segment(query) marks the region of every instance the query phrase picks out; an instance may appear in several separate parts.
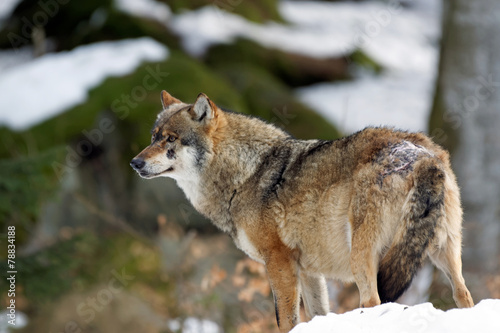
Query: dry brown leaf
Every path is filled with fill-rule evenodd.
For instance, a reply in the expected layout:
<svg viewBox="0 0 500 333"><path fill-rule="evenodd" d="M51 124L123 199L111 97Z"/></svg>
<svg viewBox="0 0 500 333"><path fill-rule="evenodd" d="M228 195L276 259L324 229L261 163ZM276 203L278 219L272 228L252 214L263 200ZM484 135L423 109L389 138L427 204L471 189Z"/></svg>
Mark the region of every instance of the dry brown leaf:
<svg viewBox="0 0 500 333"><path fill-rule="evenodd" d="M246 282L246 278L240 275L234 275L232 279L232 282L234 286L239 288L244 286Z"/></svg>
<svg viewBox="0 0 500 333"><path fill-rule="evenodd" d="M237 329L237 333L260 333L275 332L277 331L276 326L274 319L274 315L270 315L254 311L248 315L248 322L238 325Z"/></svg>
<svg viewBox="0 0 500 333"><path fill-rule="evenodd" d="M240 260L236 263L235 274L241 274L246 266L246 262L247 258Z"/></svg>
<svg viewBox="0 0 500 333"><path fill-rule="evenodd" d="M252 278L249 282L246 288L242 289L238 294L238 298L240 301L251 302L253 299L255 293L257 292L264 296L268 296L270 292L270 286L267 280L259 278Z"/></svg>
<svg viewBox="0 0 500 333"><path fill-rule="evenodd" d="M253 296L255 292L255 290L251 288L243 288L238 294L238 300L244 302L250 303L253 299Z"/></svg>
<svg viewBox="0 0 500 333"><path fill-rule="evenodd" d="M202 291L207 291L212 289L221 282L227 277L227 272L219 267L218 264L214 264L211 269L203 278L201 283L201 287Z"/></svg>
<svg viewBox="0 0 500 333"><path fill-rule="evenodd" d="M250 272L262 276L266 276L265 266L262 264L251 259L248 259L247 264L247 266Z"/></svg>
<svg viewBox="0 0 500 333"><path fill-rule="evenodd" d="M270 285L267 279L259 278L254 278L250 280L249 284L249 288L253 289L257 292L264 296L268 296L269 295L271 290Z"/></svg>

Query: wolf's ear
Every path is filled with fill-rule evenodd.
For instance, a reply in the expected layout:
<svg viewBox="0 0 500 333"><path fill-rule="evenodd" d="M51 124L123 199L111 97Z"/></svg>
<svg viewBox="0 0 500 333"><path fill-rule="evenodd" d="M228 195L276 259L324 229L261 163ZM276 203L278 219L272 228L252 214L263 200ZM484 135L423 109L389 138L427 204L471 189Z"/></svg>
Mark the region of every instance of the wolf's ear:
<svg viewBox="0 0 500 333"><path fill-rule="evenodd" d="M164 109L168 108L171 104L177 103L181 103L181 101L172 96L167 92L164 90L162 91L161 92L161 100L163 108Z"/></svg>
<svg viewBox="0 0 500 333"><path fill-rule="evenodd" d="M215 104L203 93L200 93L197 98L192 108L192 114L193 118L199 121L205 120L210 120L214 118L217 108Z"/></svg>

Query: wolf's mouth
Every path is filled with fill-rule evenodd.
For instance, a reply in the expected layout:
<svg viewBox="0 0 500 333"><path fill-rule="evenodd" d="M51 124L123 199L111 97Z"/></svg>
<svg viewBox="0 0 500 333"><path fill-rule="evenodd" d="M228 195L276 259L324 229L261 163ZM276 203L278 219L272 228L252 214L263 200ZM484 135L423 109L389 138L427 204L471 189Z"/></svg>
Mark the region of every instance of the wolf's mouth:
<svg viewBox="0 0 500 333"><path fill-rule="evenodd" d="M140 171L139 173L141 177L146 178L152 178L160 175L164 173L173 171L174 170L173 167L171 167L167 169L158 173L151 173L144 171Z"/></svg>

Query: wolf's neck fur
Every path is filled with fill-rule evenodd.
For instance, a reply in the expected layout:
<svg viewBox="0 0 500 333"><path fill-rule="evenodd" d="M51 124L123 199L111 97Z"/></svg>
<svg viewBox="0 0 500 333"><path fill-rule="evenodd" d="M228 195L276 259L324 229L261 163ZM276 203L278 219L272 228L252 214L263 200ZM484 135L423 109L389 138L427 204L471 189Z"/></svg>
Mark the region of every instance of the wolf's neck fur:
<svg viewBox="0 0 500 333"><path fill-rule="evenodd" d="M198 211L208 217L220 228L225 232L232 233L232 224L230 210L232 201L245 183L253 176L265 157L272 148L291 138L287 133L256 118L250 118L243 115L221 111L219 123L220 125L212 135L215 137L212 153L207 160L207 164L203 167L198 176L190 180L177 180L177 182L193 205Z"/></svg>

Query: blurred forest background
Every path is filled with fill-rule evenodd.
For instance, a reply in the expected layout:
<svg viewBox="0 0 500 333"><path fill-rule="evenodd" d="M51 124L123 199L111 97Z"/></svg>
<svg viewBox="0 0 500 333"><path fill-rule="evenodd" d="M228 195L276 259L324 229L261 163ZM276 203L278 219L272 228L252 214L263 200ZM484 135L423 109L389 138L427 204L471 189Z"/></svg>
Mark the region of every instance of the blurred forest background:
<svg viewBox="0 0 500 333"><path fill-rule="evenodd" d="M17 332L152 332L276 332L272 297L263 266L245 257L229 239L194 211L172 179L142 180L129 166L129 162L150 140L149 131L160 108L159 92L163 89L189 103L202 91L220 106L261 117L301 138L335 139L369 125L386 125L428 132L435 140L449 149L462 191L464 210L464 274L475 301L490 297L500 298L500 67L500 2L496 0L313 1L245 0L1 0L0 11L0 290L2 310L7 306L7 226L16 226L16 286ZM430 301L443 310L454 306L449 284L441 273L426 265L402 303ZM356 287L329 281L332 310L339 313L358 307ZM0 333L9 330L4 310L0 319Z"/></svg>

